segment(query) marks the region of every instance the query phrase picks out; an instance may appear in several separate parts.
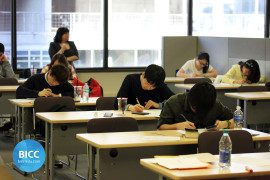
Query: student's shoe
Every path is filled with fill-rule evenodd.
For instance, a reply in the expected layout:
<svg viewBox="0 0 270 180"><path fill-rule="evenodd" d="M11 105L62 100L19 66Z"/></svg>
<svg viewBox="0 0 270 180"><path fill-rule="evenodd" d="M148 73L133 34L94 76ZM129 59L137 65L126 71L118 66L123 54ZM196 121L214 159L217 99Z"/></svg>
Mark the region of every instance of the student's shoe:
<svg viewBox="0 0 270 180"><path fill-rule="evenodd" d="M55 166L55 168L59 168L59 169L63 168L63 162L62 164L59 160L55 160L54 168Z"/></svg>

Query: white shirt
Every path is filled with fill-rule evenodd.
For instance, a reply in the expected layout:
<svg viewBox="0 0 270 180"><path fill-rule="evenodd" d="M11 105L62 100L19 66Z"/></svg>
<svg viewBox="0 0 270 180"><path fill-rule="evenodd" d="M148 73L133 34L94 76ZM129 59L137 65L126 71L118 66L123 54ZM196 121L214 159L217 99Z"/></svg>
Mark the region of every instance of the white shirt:
<svg viewBox="0 0 270 180"><path fill-rule="evenodd" d="M203 69L201 70L197 70L195 65L196 61L195 63L196 60L194 58L193 60L189 60L180 68L184 70L186 74L192 74L194 73L199 74L203 74ZM213 70L213 68L210 64L207 72L208 74L208 72Z"/></svg>

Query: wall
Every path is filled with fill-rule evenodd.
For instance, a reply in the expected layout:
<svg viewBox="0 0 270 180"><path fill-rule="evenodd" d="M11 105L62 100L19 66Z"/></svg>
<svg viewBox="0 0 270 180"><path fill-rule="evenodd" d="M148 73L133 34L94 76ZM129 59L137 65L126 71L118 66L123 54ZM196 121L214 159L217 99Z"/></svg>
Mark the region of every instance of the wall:
<svg viewBox="0 0 270 180"><path fill-rule="evenodd" d="M116 96L117 93L122 83L122 82L127 74L135 73L137 72L93 72L89 73L80 73L78 74L81 81L82 80L84 82L88 80L91 77L97 80L103 88L104 96Z"/></svg>
<svg viewBox="0 0 270 180"><path fill-rule="evenodd" d="M207 51L210 55L210 61L211 65L215 67L219 74L223 74L227 72L232 65L237 63L240 61L245 61L249 59L255 59L259 64L262 75L266 77L266 80L270 81L270 39L258 38L245 38L211 37L188 37L164 37L163 45L164 49L164 65L166 72L168 76L174 76L175 69L180 67L186 60L190 59L195 56L198 52L203 51Z"/></svg>

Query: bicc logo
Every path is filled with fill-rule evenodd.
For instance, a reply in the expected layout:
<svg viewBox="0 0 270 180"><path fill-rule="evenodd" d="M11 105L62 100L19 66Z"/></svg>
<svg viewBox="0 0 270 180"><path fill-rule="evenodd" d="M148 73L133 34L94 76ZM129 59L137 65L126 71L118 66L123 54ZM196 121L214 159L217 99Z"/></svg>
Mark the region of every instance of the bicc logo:
<svg viewBox="0 0 270 180"><path fill-rule="evenodd" d="M13 151L13 162L17 167L19 169L22 171L27 172L33 172L37 170L44 164L45 160L45 153L44 149L39 142L38 142L34 140L28 139L20 142L16 145Z"/></svg>

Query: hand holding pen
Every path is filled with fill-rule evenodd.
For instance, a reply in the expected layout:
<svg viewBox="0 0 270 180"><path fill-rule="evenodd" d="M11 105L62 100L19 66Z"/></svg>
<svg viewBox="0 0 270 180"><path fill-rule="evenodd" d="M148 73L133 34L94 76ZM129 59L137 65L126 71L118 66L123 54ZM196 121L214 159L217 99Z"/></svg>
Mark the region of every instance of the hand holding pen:
<svg viewBox="0 0 270 180"><path fill-rule="evenodd" d="M129 110L133 112L143 112L144 108L144 106L142 106L139 102L138 98L136 98L136 100L137 104L135 105L131 105L129 106Z"/></svg>

